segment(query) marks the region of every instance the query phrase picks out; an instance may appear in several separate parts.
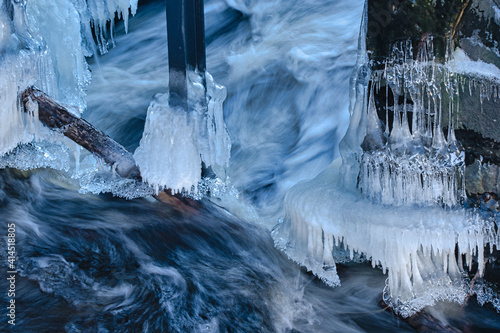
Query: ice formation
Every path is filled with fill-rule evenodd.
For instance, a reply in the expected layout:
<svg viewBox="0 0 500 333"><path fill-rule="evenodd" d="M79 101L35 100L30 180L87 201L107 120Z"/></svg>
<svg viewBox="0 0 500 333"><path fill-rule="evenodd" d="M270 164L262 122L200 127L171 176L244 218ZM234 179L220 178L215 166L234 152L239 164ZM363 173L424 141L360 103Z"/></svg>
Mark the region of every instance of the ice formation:
<svg viewBox="0 0 500 333"><path fill-rule="evenodd" d="M34 85L62 103L73 105L68 109L78 115L85 109L85 90L90 81L90 73L85 58L94 52L91 24L100 32L101 50L105 48L106 26L113 27L115 12L119 13L127 22L130 8L133 15L137 7L137 0L91 0L87 1L75 0L1 0L0 5L0 82L0 156L10 153L1 163L7 166L18 166L23 169L28 169L41 166L58 166L52 146L49 150L51 154L36 154L34 147L45 147L63 139L53 132L42 129L38 122L36 105L30 106L28 112L24 112L18 100L18 95L28 87ZM21 156L38 157L30 164L28 159L21 163ZM19 144L27 144L34 140L47 142L35 143L16 149ZM65 159L67 153L65 148L61 146L61 158ZM68 147L75 148L72 142Z"/></svg>
<svg viewBox="0 0 500 333"><path fill-rule="evenodd" d="M35 84L52 94L56 87L51 58L48 54L48 50L43 40L39 36L32 33L28 27L24 2L15 2L13 5L12 20L7 12L5 2L0 8L0 25L1 31L0 60L3 64L0 68L0 119L0 156L12 150L20 143L27 143L33 140L38 128L38 121L35 107L30 113L21 112L18 98L18 94L29 86Z"/></svg>
<svg viewBox="0 0 500 333"><path fill-rule="evenodd" d="M149 186L146 184L135 179L120 177L108 166L102 161L95 158L93 155L89 154L81 161L79 169L73 174L73 178L78 179L79 183L79 193L86 193L98 194L103 193L112 193L113 195L128 199L151 196L155 193L153 187Z"/></svg>
<svg viewBox="0 0 500 333"><path fill-rule="evenodd" d="M465 197L464 182L465 163L463 149L455 137L454 129L460 110L460 94L472 94L472 87L479 85L480 96L479 105L483 105L483 99L499 99L500 71L493 65L471 60L458 48L453 52L449 44L444 63L437 62L433 49L433 37L429 34L418 43L418 50L414 52L411 41L400 41L393 45L391 55L386 61L382 70L372 70L366 52L365 35L361 34L357 68L352 80L351 99L351 121L346 135L340 145L343 159L344 183L347 187L359 187L365 196L383 204L400 205L409 204L455 206ZM385 105L376 105L374 94L385 97ZM363 21L366 26L366 16Z"/></svg>
<svg viewBox="0 0 500 333"><path fill-rule="evenodd" d="M463 264L470 268L476 259L481 273L483 266L485 245L500 245L493 222L484 220L474 213L461 209L445 210L440 207L385 206L361 198L354 190L343 189L340 185L340 177L338 161L313 180L299 183L288 193L285 202L286 216L273 232L276 245L295 261L306 267L328 284L334 286L340 284L335 267L335 261L345 261L340 245L344 246L351 260L361 255L370 260L373 266L379 266L388 274L387 287L384 293L385 301L405 317L441 300L463 302L467 294L467 286L463 277Z"/></svg>
<svg viewBox="0 0 500 333"><path fill-rule="evenodd" d="M367 259L375 266L381 267L388 277L383 300L404 318L439 301L463 302L470 289L464 278L464 269L477 261L479 274L483 274L484 248L500 245L494 222L482 218L475 212L460 207L460 201L465 196L464 183L464 152L454 135L454 124L459 107L459 95L469 85L481 82L481 95L495 98L498 87L493 79L483 84L484 73L472 73L473 65L465 63L464 59L454 59L450 47L443 65L435 60L432 35L422 39L415 55L410 41L401 41L394 44L391 55L381 70L373 70L366 51L366 35L367 19L365 7L359 42L358 60L351 84L351 118L349 128L341 143L342 165L338 160L315 179L297 184L286 194L284 218L273 231L274 243L291 258L332 286L340 284L335 265L338 261ZM385 105L376 105L375 94L385 96Z"/></svg>
<svg viewBox="0 0 500 333"><path fill-rule="evenodd" d="M195 73L190 73L190 84L188 90L190 107L186 110L179 107L170 107L168 93L155 96L148 109L144 133L139 146L135 152L134 157L141 171L141 175L144 180L155 187L156 191L165 188L169 188L175 193L183 191L189 192L196 191L202 176L202 162L208 167L212 167L213 171L222 170L226 166L229 160L231 146L229 136L224 126L222 104L226 96L226 88L216 84L210 75L206 73L207 92L205 97L204 87L197 81ZM206 98L206 103L197 103L202 98ZM225 175L221 174L220 178L224 179Z"/></svg>
<svg viewBox="0 0 500 333"><path fill-rule="evenodd" d="M1 2L0 20L0 43L2 67L0 71L0 101L3 106L0 110L2 121L0 125L0 156L10 152L1 165L31 168L39 166L51 166L48 156L46 163L38 159L29 165L15 162L20 160L20 156L37 156L44 160L44 155L33 154L40 145L36 143L24 148L14 149L20 144L31 143L34 139L51 141L64 140L49 131L40 132L35 105L25 114L18 103L18 94L33 84L60 102L74 106L70 108L77 116L86 109L85 90L90 80L90 73L85 58L95 53L93 27L101 54L107 51L108 39L113 43L114 16L123 17L126 31L129 14L135 14L138 0L21 0ZM190 83L189 88L190 112L169 107L168 95L158 95L150 106L143 139L135 155L141 169L143 179L157 189L167 187L180 192L183 188L187 193L197 186L201 178L202 162L224 178L223 167L229 162L230 142L222 117L222 104L226 95L225 88L216 84L210 75L206 74L207 91L200 80L200 76L189 72ZM106 175L97 173L92 168L81 174L85 178L81 186L92 193L99 190L94 186L90 186L89 179L97 179L102 188L113 188L129 197L133 195L122 188L130 188L130 184L118 184ZM149 187L138 192L150 193ZM75 156L77 165L79 161L77 148ZM66 154L65 148L60 149Z"/></svg>
<svg viewBox="0 0 500 333"><path fill-rule="evenodd" d="M460 93L472 94L472 88L479 84L480 106L485 99L497 99L500 80L500 70L493 65L472 61L458 48L452 55L450 51L444 65L434 60L432 35L420 42L418 53L414 56L411 41L398 42L393 47L391 57L385 62L385 69L371 72L362 72L370 79L358 94L357 99L365 101L360 106L363 110L360 117L365 119L365 124L356 128L357 141L362 140L356 156L360 169L359 173L358 186L365 196L384 204L399 205L404 204L439 205L450 207L457 205L465 197L464 180L465 165L464 161L465 155L460 144L455 138L454 125L460 111ZM385 106L376 106L374 99L374 92L385 93ZM352 164L352 159L346 159L346 165ZM344 152L344 156L349 156L349 152Z"/></svg>
<svg viewBox="0 0 500 333"><path fill-rule="evenodd" d="M90 13L91 24L95 27L98 37L99 46L102 53L107 52L107 37L108 33L107 26L109 22L109 36L114 44L113 37L114 21L115 15L124 20L126 33L128 29L129 9L132 16L137 12L138 0L87 0L87 6ZM85 8L81 8L84 10L79 10L80 13L85 13Z"/></svg>

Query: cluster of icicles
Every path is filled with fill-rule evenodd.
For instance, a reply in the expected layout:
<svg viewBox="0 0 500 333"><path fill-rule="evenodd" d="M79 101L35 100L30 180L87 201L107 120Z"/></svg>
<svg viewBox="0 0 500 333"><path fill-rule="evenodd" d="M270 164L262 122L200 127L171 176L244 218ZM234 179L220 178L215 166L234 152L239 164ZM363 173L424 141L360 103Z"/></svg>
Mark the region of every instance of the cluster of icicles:
<svg viewBox="0 0 500 333"><path fill-rule="evenodd" d="M367 111L368 115L367 133L362 145L364 152L361 159L359 187L366 196L377 202L393 205L412 204L432 205L436 204L451 207L459 203L465 195L463 176L465 169L465 155L455 137L454 122L459 106L457 77L444 66L434 61L432 37L420 43L416 61L414 57L411 41L399 42L393 45L391 57L386 61L384 70L376 71L372 74ZM375 92L380 90L383 83L385 91L385 119L385 127L379 120L374 96ZM443 131L443 127L447 127L446 137ZM391 94L394 100L389 101Z"/></svg>
<svg viewBox="0 0 500 333"><path fill-rule="evenodd" d="M374 267L379 266L388 276L383 299L400 315L407 317L439 301L463 302L468 294L475 293L464 278L464 269L478 263L479 275L483 273L486 248L500 245L494 222L480 217L476 212L463 209L458 204L465 195L464 185L465 155L461 146L455 137L454 129L459 111L459 94L480 84L481 98L498 98L498 87L482 81L466 72L453 71L450 51L443 65L434 60L432 36L420 42L418 53L414 55L411 42L405 41L394 44L391 55L382 70L372 72L367 58L362 29L357 72L353 77L353 91L356 95L352 108L350 127L344 139L342 169L337 161L313 180L297 184L286 195L284 220L272 231L275 244L291 258L311 271L332 287L341 283L335 269L335 262L369 260ZM359 191L366 199L361 201Z"/></svg>

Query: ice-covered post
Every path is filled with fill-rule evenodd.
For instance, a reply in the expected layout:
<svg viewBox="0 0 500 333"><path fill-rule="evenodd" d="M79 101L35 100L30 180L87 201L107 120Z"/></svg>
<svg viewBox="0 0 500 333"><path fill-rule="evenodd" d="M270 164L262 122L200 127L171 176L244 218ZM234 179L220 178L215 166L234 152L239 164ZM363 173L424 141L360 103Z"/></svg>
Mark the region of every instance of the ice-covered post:
<svg viewBox="0 0 500 333"><path fill-rule="evenodd" d="M204 4L203 0L168 0L166 4L169 68L169 81L170 103L171 107L180 106L187 110L188 106L187 73L190 69L196 71L202 78L203 84L206 90L204 75L206 67L205 42L204 17Z"/></svg>
<svg viewBox="0 0 500 333"><path fill-rule="evenodd" d="M226 97L226 89L216 83L206 70L204 15L203 0L167 0L166 7L169 68L169 90L167 94L157 94L149 106L143 136L134 156L144 181L154 186L156 190L169 189L174 193L185 191L187 193L198 191L198 185L204 177L215 176L222 180L226 179L225 168L228 164L231 146L230 139L223 120L223 102ZM208 173L210 167L214 171Z"/></svg>

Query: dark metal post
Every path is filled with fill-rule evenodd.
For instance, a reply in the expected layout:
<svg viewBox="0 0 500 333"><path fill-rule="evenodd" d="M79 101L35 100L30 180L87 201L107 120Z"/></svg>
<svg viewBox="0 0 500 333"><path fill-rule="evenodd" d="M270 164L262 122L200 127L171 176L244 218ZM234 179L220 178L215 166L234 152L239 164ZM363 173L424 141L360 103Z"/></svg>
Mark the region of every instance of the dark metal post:
<svg viewBox="0 0 500 333"><path fill-rule="evenodd" d="M166 0L168 46L169 66L169 85L171 106L179 106L184 107L187 111L187 70L196 70L204 78L204 74L206 67L204 15L204 0Z"/></svg>

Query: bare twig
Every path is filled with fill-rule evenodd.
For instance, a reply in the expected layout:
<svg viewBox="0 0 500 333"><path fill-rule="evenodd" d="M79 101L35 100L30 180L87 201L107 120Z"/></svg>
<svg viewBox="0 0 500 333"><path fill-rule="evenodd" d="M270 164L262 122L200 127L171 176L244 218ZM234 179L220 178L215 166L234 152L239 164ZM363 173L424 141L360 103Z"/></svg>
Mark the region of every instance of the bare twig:
<svg viewBox="0 0 500 333"><path fill-rule="evenodd" d="M471 0L466 0L457 19L454 24L451 36L452 41L453 40L456 32L456 30L462 18L465 11L465 10L469 4L469 1Z"/></svg>

